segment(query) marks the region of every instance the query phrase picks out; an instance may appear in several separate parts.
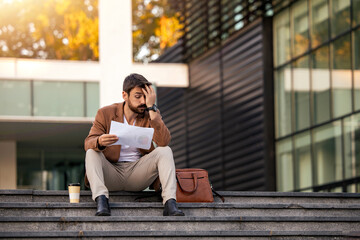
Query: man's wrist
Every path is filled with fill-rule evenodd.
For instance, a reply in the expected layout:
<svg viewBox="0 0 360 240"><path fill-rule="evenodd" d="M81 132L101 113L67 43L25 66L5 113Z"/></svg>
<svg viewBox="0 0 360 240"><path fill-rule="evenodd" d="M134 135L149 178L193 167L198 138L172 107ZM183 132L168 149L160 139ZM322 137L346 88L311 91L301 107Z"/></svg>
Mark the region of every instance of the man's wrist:
<svg viewBox="0 0 360 240"><path fill-rule="evenodd" d="M99 141L100 136L97 140L97 143L98 149L102 150L105 149L105 146L102 146Z"/></svg>
<svg viewBox="0 0 360 240"><path fill-rule="evenodd" d="M158 108L156 104L154 104L146 109L149 111L152 111L157 112Z"/></svg>

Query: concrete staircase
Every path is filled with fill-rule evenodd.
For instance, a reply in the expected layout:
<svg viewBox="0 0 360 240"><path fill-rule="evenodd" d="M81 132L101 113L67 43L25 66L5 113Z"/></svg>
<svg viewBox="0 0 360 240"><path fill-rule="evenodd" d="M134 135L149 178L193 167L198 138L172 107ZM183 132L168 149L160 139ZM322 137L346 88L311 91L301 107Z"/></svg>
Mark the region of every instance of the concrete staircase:
<svg viewBox="0 0 360 240"><path fill-rule="evenodd" d="M186 217L162 217L163 206L157 197L144 198L141 203L133 200L140 195L152 195L148 192L142 193L114 192L110 196L112 217L95 217L96 205L91 199L91 193L87 191L81 191L81 202L77 204L69 204L68 191L0 190L0 238L36 239L41 238L63 239L67 238L104 239L156 239L160 238L167 239L171 238L178 239L281 239L351 239L360 238L360 194L338 193L287 193L265 192L220 192L226 199L224 204L217 197L215 203L179 203L179 207L185 212Z"/></svg>

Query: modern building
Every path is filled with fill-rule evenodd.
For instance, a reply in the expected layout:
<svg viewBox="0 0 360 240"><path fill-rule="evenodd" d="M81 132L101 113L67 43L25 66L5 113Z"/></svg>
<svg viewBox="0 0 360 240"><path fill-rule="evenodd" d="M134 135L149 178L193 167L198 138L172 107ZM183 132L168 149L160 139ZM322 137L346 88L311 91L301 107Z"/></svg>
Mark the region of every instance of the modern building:
<svg viewBox="0 0 360 240"><path fill-rule="evenodd" d="M131 1L100 1L99 6L100 63L55 62L30 60L30 67L25 67L25 60L7 59L0 61L0 187L22 188L61 189L70 181L79 179L83 172L83 139L87 134L97 107L120 101L122 79L130 72L142 73L155 81L158 93L158 103L164 119L172 134L171 145L178 168L198 167L207 169L215 189L228 190L311 191L337 191L360 192L360 0L208 0L170 1L173 7L182 12L184 26L184 35L177 45L170 49L154 63L146 65L132 63L131 42ZM43 64L39 71L36 64Z"/></svg>
<svg viewBox="0 0 360 240"><path fill-rule="evenodd" d="M185 89L160 89L160 106L173 133L173 149L181 167L200 167L208 169L214 185L217 189L236 190L317 191L360 192L360 1L351 0L223 1L194 1L173 1L173 5L183 13L185 30L182 42L161 57L157 62L186 62L189 66L189 87Z"/></svg>

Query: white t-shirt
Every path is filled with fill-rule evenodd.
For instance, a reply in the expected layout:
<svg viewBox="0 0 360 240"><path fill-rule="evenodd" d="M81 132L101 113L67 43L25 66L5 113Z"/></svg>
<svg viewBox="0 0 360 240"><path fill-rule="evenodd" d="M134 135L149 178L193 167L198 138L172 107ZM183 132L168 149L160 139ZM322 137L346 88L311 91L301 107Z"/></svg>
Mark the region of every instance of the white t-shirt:
<svg viewBox="0 0 360 240"><path fill-rule="evenodd" d="M141 157L141 153L140 152L136 147L131 147L127 145L121 145L121 149L120 156L118 162L132 162L136 161ZM124 115L124 124L125 124L129 125L125 117ZM135 126L136 119L133 124Z"/></svg>

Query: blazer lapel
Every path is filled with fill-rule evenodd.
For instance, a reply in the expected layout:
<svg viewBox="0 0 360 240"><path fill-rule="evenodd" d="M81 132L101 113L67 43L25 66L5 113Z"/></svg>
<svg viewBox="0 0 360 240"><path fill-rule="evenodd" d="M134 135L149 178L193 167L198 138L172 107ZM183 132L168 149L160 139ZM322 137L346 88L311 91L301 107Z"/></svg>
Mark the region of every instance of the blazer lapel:
<svg viewBox="0 0 360 240"><path fill-rule="evenodd" d="M117 109L115 117L113 120L119 122L124 123L124 106L125 102L121 103L119 103Z"/></svg>

